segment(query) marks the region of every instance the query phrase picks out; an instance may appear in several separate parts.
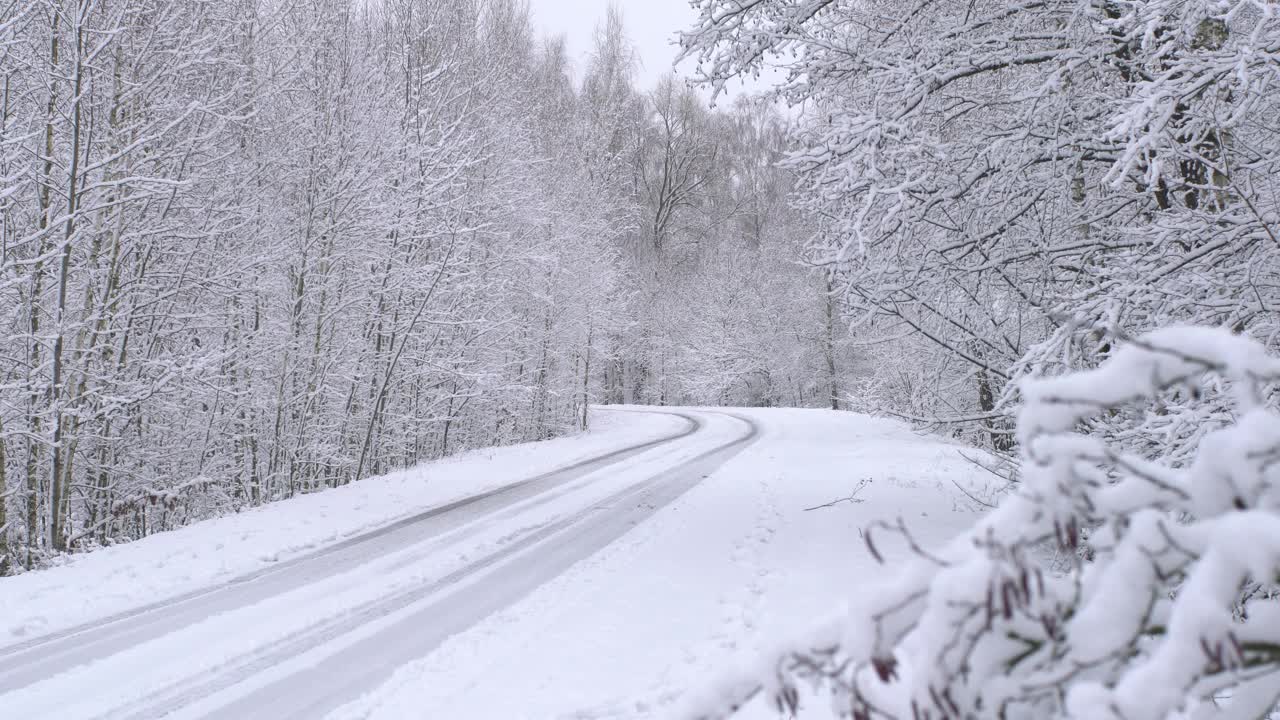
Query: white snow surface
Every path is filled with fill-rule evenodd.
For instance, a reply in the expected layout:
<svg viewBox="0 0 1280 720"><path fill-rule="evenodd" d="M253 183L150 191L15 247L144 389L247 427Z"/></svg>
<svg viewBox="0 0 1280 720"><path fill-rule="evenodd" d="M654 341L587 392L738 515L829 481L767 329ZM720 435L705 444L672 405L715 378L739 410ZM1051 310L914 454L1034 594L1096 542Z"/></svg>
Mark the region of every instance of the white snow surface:
<svg viewBox="0 0 1280 720"><path fill-rule="evenodd" d="M921 543L938 546L966 529L977 516L953 484L984 488L991 477L961 456L963 448L915 433L901 423L823 410L734 410L763 423L763 437L663 512L524 599L449 640L431 655L405 667L379 690L330 715L332 719L449 717L486 719L591 720L678 717L693 697L709 691L734 669L758 663L778 641L809 629L815 618L833 613L860 581L886 572L866 550L858 530L875 520L903 518ZM740 715L749 719L778 717L761 698ZM849 495L862 479L871 480L854 501L805 510ZM880 552L890 564L909 551L887 543Z"/></svg>
<svg viewBox="0 0 1280 720"><path fill-rule="evenodd" d="M962 456L965 448L913 432L903 424L849 413L816 410L740 409L730 412L757 421L761 437L669 505L593 555L398 670L381 687L328 715L332 718L596 719L673 717L737 668L759 662L773 647L840 609L838 604L864 581L886 573L866 549L858 531L875 521L902 518L922 545L938 547L973 523L977 515L955 484L981 493L993 478ZM600 412L590 433L546 442L476 452L88 554L51 570L0 580L0 647L224 582L441 504L570 464L577 460L680 431L686 424L676 417L632 412ZM702 412L707 428L681 450L641 457L582 481L583 488L539 507L533 501L474 526L375 560L364 567L254 605L208 618L184 630L47 679L0 701L31 716L57 711L63 717L91 717L170 682L215 670L219 663L364 603L456 568L556 518L568 517L662 467L741 433L742 423ZM885 536L876 547L890 564L908 553ZM777 717L759 701L741 715L749 719ZM266 683L290 668L272 667L242 686ZM865 480L854 501L808 510L848 495ZM341 642L320 648L316 659L339 652ZM191 705L178 716L201 717L206 710Z"/></svg>
<svg viewBox="0 0 1280 720"><path fill-rule="evenodd" d="M77 556L57 567L0 580L0 648L211 586L321 548L438 505L516 482L610 450L679 432L685 425L680 418L662 414L597 412L588 432L546 441L472 451L334 489L298 497Z"/></svg>

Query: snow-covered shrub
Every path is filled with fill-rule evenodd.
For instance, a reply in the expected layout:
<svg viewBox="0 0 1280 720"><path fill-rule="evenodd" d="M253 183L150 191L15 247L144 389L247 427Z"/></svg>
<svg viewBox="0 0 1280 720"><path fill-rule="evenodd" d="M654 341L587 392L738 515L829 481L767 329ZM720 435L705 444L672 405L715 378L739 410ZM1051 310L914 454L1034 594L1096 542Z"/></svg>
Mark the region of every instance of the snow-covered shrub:
<svg viewBox="0 0 1280 720"><path fill-rule="evenodd" d="M1215 329L1175 326L1126 342L1096 369L1022 382L1018 430L1023 484L969 531L938 552L922 549L884 581L869 580L836 618L779 654L768 681L736 685L694 714L722 718L746 698L765 691L781 709L792 712L811 688L831 696L838 716L857 718L1076 718L1080 720L1155 720L1165 718L1267 718L1280 703L1280 601L1274 592L1280 573L1280 415L1274 405L1280 362L1252 339ZM1229 398L1219 426L1200 437L1190 457L1168 461L1133 451L1115 439L1114 422L1126 414L1140 424L1144 414L1181 416L1188 423L1207 422L1193 411L1199 404L1219 408ZM865 534L871 553L887 534L874 528ZM1108 433L1096 432L1099 418L1109 423ZM1171 436L1185 437L1186 428L1169 428ZM1049 563L1050 553L1068 562Z"/></svg>

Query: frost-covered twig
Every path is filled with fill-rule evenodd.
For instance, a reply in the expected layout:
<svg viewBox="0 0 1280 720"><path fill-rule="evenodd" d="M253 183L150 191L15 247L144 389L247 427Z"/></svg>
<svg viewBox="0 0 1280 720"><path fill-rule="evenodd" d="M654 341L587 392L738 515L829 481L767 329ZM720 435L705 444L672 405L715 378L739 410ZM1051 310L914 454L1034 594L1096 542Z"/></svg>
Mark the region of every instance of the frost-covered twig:
<svg viewBox="0 0 1280 720"><path fill-rule="evenodd" d="M858 493L870 483L870 479L864 477L855 487L849 496L837 499L830 502L803 509L806 511L810 511L818 509L832 507L841 503L849 502L850 503L861 503L865 500L857 497Z"/></svg>

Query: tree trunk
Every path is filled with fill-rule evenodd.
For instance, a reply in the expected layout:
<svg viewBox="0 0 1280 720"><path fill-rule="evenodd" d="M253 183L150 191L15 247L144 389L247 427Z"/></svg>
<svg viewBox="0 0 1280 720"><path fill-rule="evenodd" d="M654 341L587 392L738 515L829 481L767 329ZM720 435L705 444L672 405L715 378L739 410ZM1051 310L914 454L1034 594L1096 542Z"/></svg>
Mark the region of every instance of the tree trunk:
<svg viewBox="0 0 1280 720"><path fill-rule="evenodd" d="M9 497L9 493L6 468L7 468L7 459L5 449L5 439L2 420L0 418L0 578L8 573L11 565L9 537L9 525L7 508Z"/></svg>
<svg viewBox="0 0 1280 720"><path fill-rule="evenodd" d="M589 387L590 371L592 348L593 328L589 326L582 375L582 395L581 408L580 429L584 431L588 429L588 423L589 415L588 411L589 397Z"/></svg>
<svg viewBox="0 0 1280 720"><path fill-rule="evenodd" d="M73 77L71 154L68 183L67 212L60 263L55 320L55 335L52 353L52 380L50 390L53 425L51 456L50 491L51 495L49 532L51 547L56 551L64 551L66 535L64 526L67 514L66 485L63 470L64 417L61 406L62 380L64 373L63 351L66 331L65 316L76 215L78 211L78 187L82 130L83 34L84 13L77 6L77 21L75 39L75 65Z"/></svg>
<svg viewBox="0 0 1280 720"><path fill-rule="evenodd" d="M835 290L832 278L828 273L825 284L824 306L825 318L823 353L826 365L828 384L828 396L831 410L840 410L838 374L836 363L835 340L835 319L836 319L834 294Z"/></svg>

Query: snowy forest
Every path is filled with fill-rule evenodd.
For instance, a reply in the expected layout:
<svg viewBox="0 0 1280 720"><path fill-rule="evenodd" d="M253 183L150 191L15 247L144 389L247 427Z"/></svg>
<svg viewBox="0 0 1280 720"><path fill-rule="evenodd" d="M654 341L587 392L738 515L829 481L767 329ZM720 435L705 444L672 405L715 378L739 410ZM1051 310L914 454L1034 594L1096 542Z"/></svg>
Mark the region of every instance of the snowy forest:
<svg viewBox="0 0 1280 720"><path fill-rule="evenodd" d="M773 645L763 666L721 680L688 708L688 718L725 718L761 698L791 718L819 694L835 716L858 720L1280 718L1280 4L1262 0L690 0L692 22L671 29L676 71L642 84L624 11L609 9L583 62L536 28L523 0L0 0L0 568L20 580L78 554L470 451L586 432L601 405L824 409L804 416L881 422L964 455L987 484L961 488L970 528L942 547L924 547L902 516L856 527L867 554L885 566L810 634ZM763 421L720 411L751 430L680 465L753 444ZM846 497L808 510L860 503L870 469ZM910 559L885 562L889 541L909 548Z"/></svg>
<svg viewBox="0 0 1280 720"><path fill-rule="evenodd" d="M0 307L5 319L0 404L0 563L32 566L51 553L123 540L471 448L550 437L589 423L589 402L838 406L851 355L824 276L798 261L809 228L787 201L794 175L776 163L787 146L787 120L773 104L745 100L715 111L681 80L640 88L620 13L600 26L588 66L572 69L562 43L535 36L525 6L514 0L357 2L21 0L0 6Z"/></svg>

